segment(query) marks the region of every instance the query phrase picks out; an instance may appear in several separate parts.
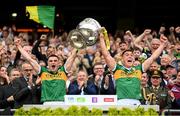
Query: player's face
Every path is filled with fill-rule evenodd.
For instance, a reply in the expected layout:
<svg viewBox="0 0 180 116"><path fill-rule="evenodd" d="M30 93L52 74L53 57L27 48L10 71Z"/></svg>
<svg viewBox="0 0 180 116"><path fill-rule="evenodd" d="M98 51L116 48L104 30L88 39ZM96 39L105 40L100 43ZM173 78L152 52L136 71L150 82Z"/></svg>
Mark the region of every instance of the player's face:
<svg viewBox="0 0 180 116"><path fill-rule="evenodd" d="M54 72L58 70L59 66L59 59L56 57L50 57L48 60L48 67L49 71L53 71Z"/></svg>
<svg viewBox="0 0 180 116"><path fill-rule="evenodd" d="M122 59L123 57L123 62L125 67L130 68L132 65L133 67L134 58L133 53L130 51L128 51L124 53Z"/></svg>

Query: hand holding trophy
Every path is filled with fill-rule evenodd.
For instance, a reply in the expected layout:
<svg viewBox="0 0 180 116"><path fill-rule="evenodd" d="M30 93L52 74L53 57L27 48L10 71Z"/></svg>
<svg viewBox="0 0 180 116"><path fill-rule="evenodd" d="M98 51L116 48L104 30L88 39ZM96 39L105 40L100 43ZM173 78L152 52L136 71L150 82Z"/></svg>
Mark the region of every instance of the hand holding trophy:
<svg viewBox="0 0 180 116"><path fill-rule="evenodd" d="M107 31L104 27L101 27L101 26L97 21L92 18L86 18L78 24L76 28L77 29L74 29L69 32L68 39L69 40L71 45L76 48L78 49L82 49L88 47L86 46L91 46L95 44L97 42L99 35L99 33L103 33L104 34L106 46L109 51L110 47L110 44L108 36Z"/></svg>

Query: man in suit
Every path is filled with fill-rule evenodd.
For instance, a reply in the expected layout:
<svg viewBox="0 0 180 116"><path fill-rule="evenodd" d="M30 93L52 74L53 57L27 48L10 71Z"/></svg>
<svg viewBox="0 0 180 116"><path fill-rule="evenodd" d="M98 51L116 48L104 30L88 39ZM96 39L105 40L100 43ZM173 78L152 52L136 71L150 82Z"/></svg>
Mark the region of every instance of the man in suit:
<svg viewBox="0 0 180 116"><path fill-rule="evenodd" d="M98 93L97 89L94 83L90 81L88 81L88 77L86 72L84 70L80 70L77 75L77 80L73 81L69 86L68 90L68 94L73 95L94 95Z"/></svg>
<svg viewBox="0 0 180 116"><path fill-rule="evenodd" d="M18 108L24 105L25 104L36 104L40 103L40 86L36 86L36 78L33 74L33 69L31 65L27 62L24 62L21 67L22 73L22 77L18 78L16 78L13 82L13 88L14 86L16 93L15 91L15 95L13 95L15 102L15 108Z"/></svg>
<svg viewBox="0 0 180 116"><path fill-rule="evenodd" d="M11 109L15 108L14 107L14 98L13 96L16 90L15 89L13 85L13 80L20 77L21 75L20 71L19 70L14 68L14 69L11 70L9 75L7 75L7 71L6 71L2 73L2 70L0 74L2 78L3 77L6 78L7 84L6 84L2 86L0 86L0 109L4 109L4 111L0 113L0 115L10 115L14 114L11 112Z"/></svg>
<svg viewBox="0 0 180 116"><path fill-rule="evenodd" d="M96 62L98 63L95 63L93 69L94 75L89 78L89 80L90 80L95 84L98 89L98 94L108 95L108 94L112 95L115 94L115 88L114 81L111 74L105 74L105 69L104 65L100 62Z"/></svg>

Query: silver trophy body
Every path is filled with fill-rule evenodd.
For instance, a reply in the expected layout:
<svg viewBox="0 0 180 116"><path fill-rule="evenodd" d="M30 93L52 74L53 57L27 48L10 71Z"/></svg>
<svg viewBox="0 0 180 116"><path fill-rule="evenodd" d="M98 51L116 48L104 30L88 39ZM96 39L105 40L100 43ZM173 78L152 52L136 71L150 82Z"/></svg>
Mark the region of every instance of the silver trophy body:
<svg viewBox="0 0 180 116"><path fill-rule="evenodd" d="M99 33L99 31L101 28L101 26L95 19L91 18L86 18L78 24L76 28L76 29L70 31L68 35L68 40L69 40L71 45L76 48L78 49L82 49L88 47L86 46L91 46L95 44L97 41Z"/></svg>

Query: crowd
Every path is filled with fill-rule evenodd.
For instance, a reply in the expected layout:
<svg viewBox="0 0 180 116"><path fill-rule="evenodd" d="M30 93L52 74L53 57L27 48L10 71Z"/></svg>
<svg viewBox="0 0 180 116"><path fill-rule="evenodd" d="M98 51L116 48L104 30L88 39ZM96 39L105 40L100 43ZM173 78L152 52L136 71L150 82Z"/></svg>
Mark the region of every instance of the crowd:
<svg viewBox="0 0 180 116"><path fill-rule="evenodd" d="M15 28L5 26L1 29L0 36L0 109L6 109L6 110L19 108L26 104L50 104L64 101L64 95L117 95L119 105L138 105L142 104L151 105L159 105L161 111L164 109L180 109L180 27L169 27L162 26L157 30L145 29L141 34L133 33L133 30L119 30L113 35L109 33L110 46L110 50L107 49L104 40L104 35L100 32L98 41L95 45L80 49L73 48L69 41L67 39L68 32L64 32L60 35L55 35L43 34L36 36L32 33L17 33Z"/></svg>

